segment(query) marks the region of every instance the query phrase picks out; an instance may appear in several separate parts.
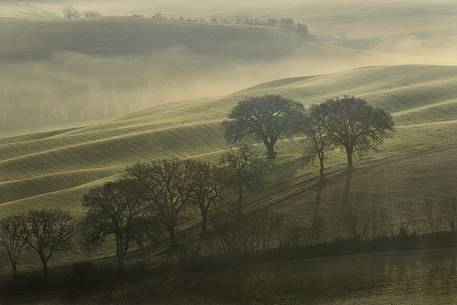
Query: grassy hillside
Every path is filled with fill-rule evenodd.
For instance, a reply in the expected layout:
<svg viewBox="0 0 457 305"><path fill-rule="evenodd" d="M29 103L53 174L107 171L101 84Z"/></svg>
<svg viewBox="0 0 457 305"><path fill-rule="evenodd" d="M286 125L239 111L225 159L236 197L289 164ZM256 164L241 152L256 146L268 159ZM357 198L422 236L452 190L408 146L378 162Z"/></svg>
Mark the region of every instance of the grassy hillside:
<svg viewBox="0 0 457 305"><path fill-rule="evenodd" d="M234 104L245 96L275 93L299 100L307 105L336 96L355 94L392 112L398 125L397 135L387 142L381 153L365 156L359 163L353 178L351 188L355 203L373 202L375 197L380 205L392 207L394 211L405 204L420 203L427 198L432 199L455 195L449 193L456 180L454 150L457 150L457 67L435 66L382 66L363 68L335 74L281 80L261 85L224 97L193 100L171 103L150 108L124 118L107 123L52 132L2 139L0 143L0 213L4 215L24 209L46 206L57 206L81 215L80 197L89 188L104 181L115 178L121 169L134 162L162 158L187 158L192 157L216 159L225 147L220 123ZM290 216L291 221L299 223L310 214L314 205L316 169L310 168L303 170L297 159L302 154L299 140L281 143L278 178L272 180L269 195L256 202L255 206L270 205L282 213ZM344 158L339 153L329 160L331 174L321 205L323 213L338 214L334 206L340 199L346 181L340 171L344 164Z"/></svg>

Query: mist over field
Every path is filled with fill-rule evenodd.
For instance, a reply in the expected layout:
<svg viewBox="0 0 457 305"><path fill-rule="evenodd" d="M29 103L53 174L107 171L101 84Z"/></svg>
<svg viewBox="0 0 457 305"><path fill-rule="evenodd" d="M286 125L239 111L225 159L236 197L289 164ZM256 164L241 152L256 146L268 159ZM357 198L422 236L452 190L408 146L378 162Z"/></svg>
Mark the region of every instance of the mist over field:
<svg viewBox="0 0 457 305"><path fill-rule="evenodd" d="M261 82L288 77L336 72L367 65L423 64L454 64L457 45L456 17L452 13L457 7L453 1L373 1L272 1L268 0L242 1L104 1L2 0L0 7L0 38L3 43L0 47L0 66L5 73L1 73L0 96L3 117L2 130L76 123L119 117L156 104L205 96L221 96ZM260 19L290 17L307 25L311 34L305 37L284 31L257 26L194 24L190 22L154 22L149 18L159 12L170 18L203 18L208 21L212 18L253 18ZM91 20L63 20L63 10L71 6L81 11L95 11L104 16ZM33 118L20 114L31 110L39 115ZM141 18L129 17L135 14L145 16Z"/></svg>

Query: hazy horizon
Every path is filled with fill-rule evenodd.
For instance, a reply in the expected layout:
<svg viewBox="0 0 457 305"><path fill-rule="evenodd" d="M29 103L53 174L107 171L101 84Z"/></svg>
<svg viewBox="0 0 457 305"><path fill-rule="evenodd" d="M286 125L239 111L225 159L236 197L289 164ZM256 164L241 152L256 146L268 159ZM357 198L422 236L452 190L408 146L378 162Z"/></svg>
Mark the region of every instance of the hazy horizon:
<svg viewBox="0 0 457 305"><path fill-rule="evenodd" d="M93 112L104 118L119 117L153 105L177 100L226 95L260 83L290 77L339 72L364 66L409 64L444 65L457 65L457 59L454 55L457 51L457 18L451 13L457 6L453 1L443 0L432 3L425 1L360 1L356 0L296 1L255 0L251 1L168 1L110 1L2 0L0 4L0 16L19 18L14 22L4 18L0 35L3 40L11 39L10 43L0 46L0 65L10 73L0 76L3 83L0 95L2 103L27 104L41 103L57 105L65 101L75 104L84 101L101 108ZM157 27L149 18L159 11L167 17L218 18L245 17L261 19L290 17L307 25L314 40L292 37L288 34L262 27L206 26L207 34L216 39L207 40L193 29L193 25L170 23ZM121 16L125 19L82 22L63 20L63 9L70 6L80 11L95 10L106 16ZM143 30L137 41L129 32ZM143 21L129 18L134 14L144 15ZM115 25L125 38L117 37L116 31L110 31ZM54 116L68 111L57 107ZM109 49L101 41L109 40ZM107 106L112 101L116 107ZM97 100L103 100L102 107ZM155 33L161 27L160 34Z"/></svg>

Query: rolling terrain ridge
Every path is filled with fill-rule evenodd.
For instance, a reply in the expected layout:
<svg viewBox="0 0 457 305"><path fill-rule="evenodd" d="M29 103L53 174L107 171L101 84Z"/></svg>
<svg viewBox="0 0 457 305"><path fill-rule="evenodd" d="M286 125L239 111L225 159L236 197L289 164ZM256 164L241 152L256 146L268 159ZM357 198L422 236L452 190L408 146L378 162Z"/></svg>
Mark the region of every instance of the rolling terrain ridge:
<svg viewBox="0 0 457 305"><path fill-rule="evenodd" d="M457 175L454 171L456 161L452 152L457 149L457 67L439 66L379 66L356 69L340 73L282 80L259 85L225 97L199 99L159 105L111 122L58 131L5 138L0 141L0 211L3 215L26 209L47 206L58 206L80 216L83 212L79 201L83 193L93 186L116 177L123 168L135 162L164 158L201 158L217 160L225 148L221 123L234 104L248 95L280 94L298 100L307 106L325 99L345 95L356 95L367 99L369 103L383 107L392 113L398 126L396 136L387 142L380 153L363 156L353 177L352 188L359 202L370 200L383 189L383 198L378 198L384 205L394 206L447 196L442 190L451 188L457 179ZM313 167L303 170L298 158L302 155L302 143L297 139L285 141L279 147L280 161L285 171L292 170L296 175L280 175L288 178L280 182L274 181L270 192L274 207L282 213L289 214L292 221L299 221L306 213L299 217L291 215L314 197L313 178L317 173ZM323 200L323 209L333 201L344 185L344 179L338 177L329 181L328 194ZM337 171L344 167L344 158L337 152L329 161L329 171ZM285 199L275 199L275 193L279 197L284 195ZM268 199L259 205L268 205ZM305 179L311 179L309 183L301 182ZM309 191L302 191L308 185Z"/></svg>

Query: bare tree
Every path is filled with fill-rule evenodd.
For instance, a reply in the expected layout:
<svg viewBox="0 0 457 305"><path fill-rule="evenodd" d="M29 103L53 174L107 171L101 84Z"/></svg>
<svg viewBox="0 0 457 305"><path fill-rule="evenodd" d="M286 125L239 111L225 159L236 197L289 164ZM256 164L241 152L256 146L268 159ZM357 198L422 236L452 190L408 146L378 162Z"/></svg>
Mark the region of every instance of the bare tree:
<svg viewBox="0 0 457 305"><path fill-rule="evenodd" d="M324 177L326 153L333 148L333 144L329 130L329 116L325 106L318 105L313 105L304 116L303 123L303 130L307 140L308 144L305 151L305 164L308 164L312 162L317 158L319 160L320 168L320 176Z"/></svg>
<svg viewBox="0 0 457 305"><path fill-rule="evenodd" d="M430 227L430 232L434 233L438 228L437 227L435 223L434 206L434 202L431 200L425 200L424 204L423 205L423 212L425 216Z"/></svg>
<svg viewBox="0 0 457 305"><path fill-rule="evenodd" d="M238 218L240 219L243 213L244 201L244 193L250 188L254 188L256 185L261 183L263 174L262 171L262 164L257 155L253 147L248 145L243 145L238 148L228 150L223 157L222 162L226 167L228 171L228 176L229 182L235 190L237 194L237 210Z"/></svg>
<svg viewBox="0 0 457 305"><path fill-rule="evenodd" d="M48 262L56 251L65 251L69 249L74 231L74 223L73 219L68 212L55 209L30 210L26 216L25 232L26 240L25 238L26 244L38 254L43 266L43 271L45 276L48 277Z"/></svg>
<svg viewBox="0 0 457 305"><path fill-rule="evenodd" d="M154 213L153 207L142 199L141 190L136 181L129 179L122 179L116 182L109 182L100 187L94 188L84 195L82 201L83 206L88 208L88 213L82 223L84 242L86 246L97 246L100 242L104 242L108 236L114 236L116 247L116 257L118 270L122 269L124 264L125 258L134 243L141 245L153 235Z"/></svg>
<svg viewBox="0 0 457 305"><path fill-rule="evenodd" d="M394 122L392 116L382 109L371 106L364 100L356 97L344 97L326 101L320 105L328 115L328 130L332 136L334 144L345 149L347 156L347 163L348 169L352 169L354 152L362 153L371 150L375 150L382 144L385 139L393 134L394 130Z"/></svg>
<svg viewBox="0 0 457 305"><path fill-rule="evenodd" d="M225 171L217 166L204 162L195 162L193 180L193 202L195 206L199 211L201 216L201 234L204 235L208 232L208 218L210 209L220 202L225 199L226 184L224 182L224 177Z"/></svg>
<svg viewBox="0 0 457 305"><path fill-rule="evenodd" d="M22 253L22 251L26 243L25 221L24 215L17 215L4 218L0 220L0 243L6 252L8 257L13 275L14 279L17 275L17 265Z"/></svg>
<svg viewBox="0 0 457 305"><path fill-rule="evenodd" d="M268 95L260 97L250 97L240 102L234 107L229 115L230 120L225 123L226 130L224 135L229 143L236 143L248 137L262 141L267 149L267 155L268 159L274 159L276 155L275 146L280 139L285 136L292 135L299 131L299 126L304 108L302 104L276 95Z"/></svg>
<svg viewBox="0 0 457 305"><path fill-rule="evenodd" d="M326 225L326 220L324 216L323 215L315 214L313 216L310 228L310 235L312 243L316 246L320 244L322 236L325 231Z"/></svg>
<svg viewBox="0 0 457 305"><path fill-rule="evenodd" d="M441 212L441 223L449 228L450 231L455 231L457 227L457 197L453 197L442 201L440 205L441 205L440 214Z"/></svg>
<svg viewBox="0 0 457 305"><path fill-rule="evenodd" d="M417 223L415 213L415 205L411 204L405 204L407 205L400 206L398 207L399 225L400 225L399 229L399 233L401 238L407 238L412 235L415 235L417 232Z"/></svg>
<svg viewBox="0 0 457 305"><path fill-rule="evenodd" d="M380 218L382 234L383 237L387 237L394 238L396 234L395 227L393 220L393 218L392 211L388 211L385 207L380 210Z"/></svg>
<svg viewBox="0 0 457 305"><path fill-rule="evenodd" d="M127 170L128 174L133 178L141 185L143 194L146 201L154 205L161 222L168 232L169 236L169 244L170 248L176 248L177 244L176 229L181 216L184 209L191 205L193 198L193 175L195 171L195 162L188 160L181 161L177 160L163 160L158 162L153 162L149 164L137 164Z"/></svg>
<svg viewBox="0 0 457 305"><path fill-rule="evenodd" d="M364 212L360 210L356 210L353 206L348 206L344 214L344 223L351 237L355 240L359 240L363 238L367 234L369 225L368 220Z"/></svg>

